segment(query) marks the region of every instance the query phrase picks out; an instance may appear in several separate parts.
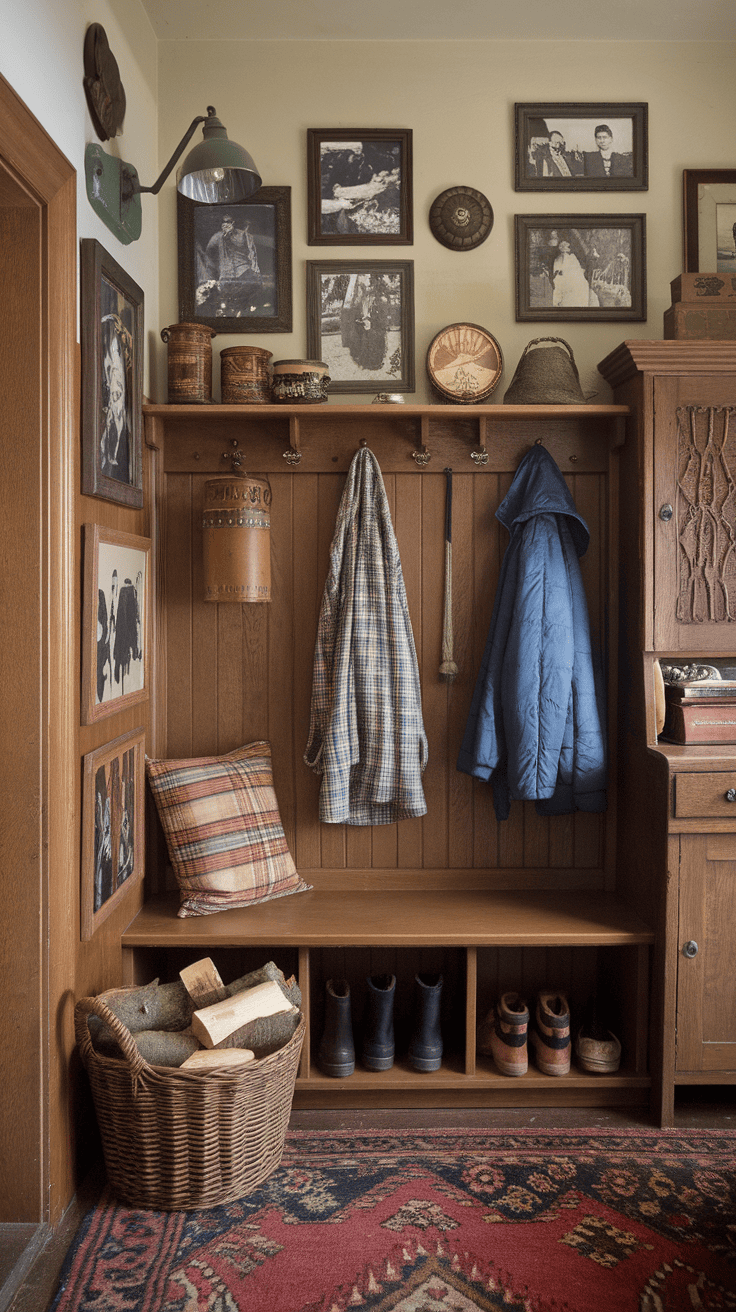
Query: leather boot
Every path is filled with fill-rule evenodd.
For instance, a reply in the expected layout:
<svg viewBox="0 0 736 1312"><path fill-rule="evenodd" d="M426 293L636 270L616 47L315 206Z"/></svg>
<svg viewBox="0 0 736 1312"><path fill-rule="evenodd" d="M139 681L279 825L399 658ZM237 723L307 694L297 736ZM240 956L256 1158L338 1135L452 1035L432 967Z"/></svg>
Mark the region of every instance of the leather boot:
<svg viewBox="0 0 736 1312"><path fill-rule="evenodd" d="M318 1052L318 1065L324 1074L337 1078L343 1078L352 1074L355 1067L355 1052L352 1030L350 988L348 982L343 979L328 980L325 987L325 1020L323 1033Z"/></svg>
<svg viewBox="0 0 736 1312"><path fill-rule="evenodd" d="M392 1067L394 1059L394 1034L393 1015L396 979L394 975L385 974L367 977L367 994L361 1055L363 1064L368 1070L385 1071Z"/></svg>
<svg viewBox="0 0 736 1312"><path fill-rule="evenodd" d="M440 1008L442 984L442 975L424 975L416 974L415 979L415 1013L414 1028L408 1052L409 1060L414 1069L425 1072L435 1071L441 1067L442 1043L440 1024Z"/></svg>

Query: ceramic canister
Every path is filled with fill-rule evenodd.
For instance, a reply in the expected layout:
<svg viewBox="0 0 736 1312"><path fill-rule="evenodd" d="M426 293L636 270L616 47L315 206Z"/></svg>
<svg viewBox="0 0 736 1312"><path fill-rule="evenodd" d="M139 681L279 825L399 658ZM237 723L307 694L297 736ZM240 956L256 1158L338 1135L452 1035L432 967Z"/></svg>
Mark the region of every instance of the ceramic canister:
<svg viewBox="0 0 736 1312"><path fill-rule="evenodd" d="M245 345L226 348L220 352L221 370L221 391L223 404L269 404L271 400L271 391L268 364L273 352L256 346Z"/></svg>
<svg viewBox="0 0 736 1312"><path fill-rule="evenodd" d="M272 393L274 401L294 404L323 402L327 400L327 391L330 380L328 367L323 361L294 359L275 362L272 367Z"/></svg>
<svg viewBox="0 0 736 1312"><path fill-rule="evenodd" d="M271 601L270 534L271 489L268 480L234 475L215 478L205 482L203 512L203 540L205 601L245 603Z"/></svg>
<svg viewBox="0 0 736 1312"><path fill-rule="evenodd" d="M217 334L209 326L185 322L181 322L161 329L161 338L168 346L168 404L210 404L212 397L212 338Z"/></svg>

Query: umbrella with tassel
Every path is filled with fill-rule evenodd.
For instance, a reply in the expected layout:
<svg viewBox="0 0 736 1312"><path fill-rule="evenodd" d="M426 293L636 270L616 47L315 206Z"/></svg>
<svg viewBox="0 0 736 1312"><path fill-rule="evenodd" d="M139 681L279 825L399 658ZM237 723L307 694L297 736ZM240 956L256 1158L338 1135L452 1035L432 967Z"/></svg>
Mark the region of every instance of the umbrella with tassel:
<svg viewBox="0 0 736 1312"><path fill-rule="evenodd" d="M441 661L439 668L440 677L451 683L458 673L458 667L454 660L453 643L452 600L452 468L446 467L444 471L446 478L445 531L445 557L444 602Z"/></svg>

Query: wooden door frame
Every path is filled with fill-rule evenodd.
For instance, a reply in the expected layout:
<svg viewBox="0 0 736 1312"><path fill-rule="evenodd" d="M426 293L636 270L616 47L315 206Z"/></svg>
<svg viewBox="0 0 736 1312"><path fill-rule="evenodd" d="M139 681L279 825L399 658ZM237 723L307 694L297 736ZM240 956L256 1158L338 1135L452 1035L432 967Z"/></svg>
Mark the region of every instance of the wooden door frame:
<svg viewBox="0 0 736 1312"><path fill-rule="evenodd" d="M12 614L37 627L40 656L30 677L34 686L23 689L24 670L17 671L17 695L33 695L38 713L38 734L27 778L14 779L12 805L32 810L37 847L28 857L33 887L22 914L35 919L27 936L33 943L34 962L12 961L13 911L11 872L5 872L6 887L0 932L9 950L0 961L0 984L28 967L33 981L21 1025L29 1026L23 1037L38 1047L32 1103L22 1111L39 1143L33 1162L6 1161L7 1178L14 1188L9 1221L56 1224L70 1196L68 1077L68 996L73 998L76 949L75 885L78 694L76 677L75 554L74 513L77 469L76 228L76 171L5 79L0 76L0 164L8 187L21 189L32 212L38 238L37 303L29 306L29 336L38 346L35 395L27 397L34 454L22 462L30 485L20 489L12 484L12 461L7 462L2 511L9 534L22 533L25 513L33 527L27 546L39 597L15 596ZM9 1106L6 1088L6 1109L0 1108L2 1139L13 1153L12 1118L19 1108ZM12 725L3 729L3 751L9 756L12 746ZM17 1020L9 1038L18 1042ZM16 1152L27 1152L27 1137Z"/></svg>

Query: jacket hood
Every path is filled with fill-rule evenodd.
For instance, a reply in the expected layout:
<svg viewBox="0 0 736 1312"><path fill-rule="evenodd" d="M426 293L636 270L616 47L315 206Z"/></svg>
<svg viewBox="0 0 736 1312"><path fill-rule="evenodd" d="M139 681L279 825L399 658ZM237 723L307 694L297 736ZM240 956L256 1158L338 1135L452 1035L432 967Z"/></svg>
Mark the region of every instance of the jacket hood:
<svg viewBox="0 0 736 1312"><path fill-rule="evenodd" d="M514 527L538 515L547 514L561 514L568 517L570 531L577 555L581 557L588 548L590 535L587 525L577 510L561 471L552 457L543 446L535 444L521 460L510 488L496 512L497 519L511 532Z"/></svg>

